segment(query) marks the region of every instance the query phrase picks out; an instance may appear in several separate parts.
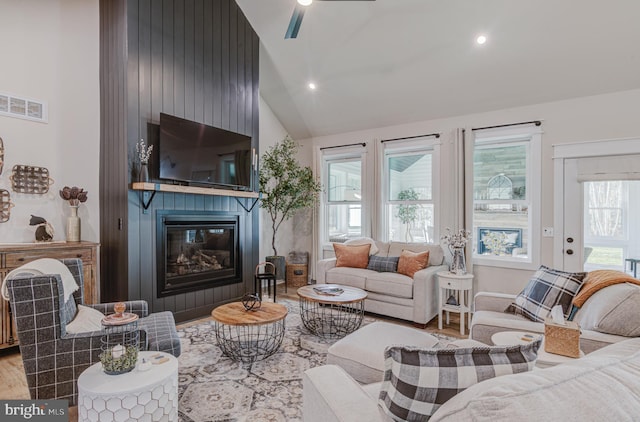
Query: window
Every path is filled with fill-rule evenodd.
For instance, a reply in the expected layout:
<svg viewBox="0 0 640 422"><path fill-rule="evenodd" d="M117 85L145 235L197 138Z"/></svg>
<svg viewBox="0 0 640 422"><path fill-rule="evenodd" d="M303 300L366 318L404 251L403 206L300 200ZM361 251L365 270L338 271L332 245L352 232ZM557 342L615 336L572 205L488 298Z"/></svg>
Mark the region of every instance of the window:
<svg viewBox="0 0 640 422"><path fill-rule="evenodd" d="M386 240L406 242L436 242L435 223L435 208L436 194L435 190L437 174L435 170L437 166L439 146L435 137L427 137L415 140L383 143L384 158L383 171L384 200L385 208L383 212L383 230Z"/></svg>
<svg viewBox="0 0 640 422"><path fill-rule="evenodd" d="M351 238L363 236L362 225L362 175L363 167L361 154L356 155L324 155L323 160L323 183L325 187L325 192L323 198L323 217L324 221L322 238L324 242L344 242Z"/></svg>
<svg viewBox="0 0 640 422"><path fill-rule="evenodd" d="M640 225L633 217L640 208L640 181L630 180L612 180L610 181L592 181L584 182L584 228L585 270L608 269L629 270L630 266L626 259L636 259L640 257L640 240L631 233L636 233Z"/></svg>
<svg viewBox="0 0 640 422"><path fill-rule="evenodd" d="M513 127L474 132L473 159L473 257L482 265L487 265L528 268L538 263L539 235L532 227L539 227L540 155L540 128L532 127Z"/></svg>

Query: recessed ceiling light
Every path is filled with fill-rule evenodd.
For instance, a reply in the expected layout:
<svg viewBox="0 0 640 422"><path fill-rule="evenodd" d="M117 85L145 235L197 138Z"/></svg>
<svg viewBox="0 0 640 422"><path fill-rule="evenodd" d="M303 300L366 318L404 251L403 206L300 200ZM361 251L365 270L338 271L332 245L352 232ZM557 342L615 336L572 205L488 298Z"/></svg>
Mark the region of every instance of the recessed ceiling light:
<svg viewBox="0 0 640 422"><path fill-rule="evenodd" d="M308 88L311 90L316 90L316 88L317 88L315 83L311 82L308 84Z"/></svg>
<svg viewBox="0 0 640 422"><path fill-rule="evenodd" d="M480 35L476 38L476 42L481 45L485 44L487 40L487 37L484 35Z"/></svg>
<svg viewBox="0 0 640 422"><path fill-rule="evenodd" d="M314 0L297 0L300 5L305 6L309 6L312 2Z"/></svg>

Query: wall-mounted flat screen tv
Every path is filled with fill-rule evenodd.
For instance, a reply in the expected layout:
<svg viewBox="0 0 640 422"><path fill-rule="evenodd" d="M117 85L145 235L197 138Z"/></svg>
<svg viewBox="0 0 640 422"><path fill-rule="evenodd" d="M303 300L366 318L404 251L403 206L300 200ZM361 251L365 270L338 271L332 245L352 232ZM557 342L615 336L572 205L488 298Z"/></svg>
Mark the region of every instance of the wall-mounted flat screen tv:
<svg viewBox="0 0 640 422"><path fill-rule="evenodd" d="M160 114L159 159L159 175L160 179L183 182L187 182L192 185L209 185L217 187L244 190L252 190L252 174L253 152L251 142L251 137L211 126L162 113Z"/></svg>

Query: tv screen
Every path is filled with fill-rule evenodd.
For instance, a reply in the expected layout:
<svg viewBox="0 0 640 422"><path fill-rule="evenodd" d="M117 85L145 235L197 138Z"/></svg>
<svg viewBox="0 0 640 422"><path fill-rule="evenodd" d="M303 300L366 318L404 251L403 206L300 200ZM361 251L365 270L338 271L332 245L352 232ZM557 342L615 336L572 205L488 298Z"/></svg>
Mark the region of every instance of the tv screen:
<svg viewBox="0 0 640 422"><path fill-rule="evenodd" d="M253 155L251 145L251 137L237 133L161 113L160 118L159 159L159 178L167 180L188 182L192 184L204 184L243 190L251 190L252 168Z"/></svg>

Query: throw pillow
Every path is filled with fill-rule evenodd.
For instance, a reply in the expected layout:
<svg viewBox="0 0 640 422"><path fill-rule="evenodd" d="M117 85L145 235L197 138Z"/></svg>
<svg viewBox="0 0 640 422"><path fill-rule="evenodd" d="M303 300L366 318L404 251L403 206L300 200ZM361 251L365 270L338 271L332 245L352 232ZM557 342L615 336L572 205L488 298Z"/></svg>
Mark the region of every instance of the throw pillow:
<svg viewBox="0 0 640 422"><path fill-rule="evenodd" d="M399 257L379 257L371 254L367 268L367 269L379 272L397 272Z"/></svg>
<svg viewBox="0 0 640 422"><path fill-rule="evenodd" d="M586 275L584 272L576 273L565 272L549 268L545 266L541 266L530 280L527 285L521 293L517 295L515 302L507 308L506 312L511 312L522 315L533 321L542 322L549 314L551 309L556 305L561 305L566 319L571 311L571 302L576 293L580 288Z"/></svg>
<svg viewBox="0 0 640 422"><path fill-rule="evenodd" d="M423 349L404 346L390 346L385 351L385 372L378 402L384 412L394 421L426 421L443 404L458 393L479 382L499 376L529 371L533 369L542 338L528 344L500 347L478 347L454 349Z"/></svg>
<svg viewBox="0 0 640 422"><path fill-rule="evenodd" d="M93 308L82 305L78 305L78 311L74 319L66 325L66 333L75 334L102 330L102 326L101 322L105 315Z"/></svg>
<svg viewBox="0 0 640 422"><path fill-rule="evenodd" d="M574 320L578 322L581 328L587 330L592 330L604 333L629 337L636 337L640 336L640 300L640 287L630 283L612 285L600 290L591 296L578 311Z"/></svg>
<svg viewBox="0 0 640 422"><path fill-rule="evenodd" d="M355 238L348 240L343 244L348 245L357 246L359 245L370 244L371 246L369 253L371 255L375 255L379 250L375 243L376 242L372 239L367 237L358 237L360 238Z"/></svg>
<svg viewBox="0 0 640 422"><path fill-rule="evenodd" d="M368 264L369 256L370 244L354 246L345 245L337 243L333 244L336 257L336 267L366 268Z"/></svg>
<svg viewBox="0 0 640 422"><path fill-rule="evenodd" d="M401 254L399 258L397 272L408 276L413 277L416 272L423 269L427 267L429 262L429 251L419 252L413 252L409 250L402 250Z"/></svg>

